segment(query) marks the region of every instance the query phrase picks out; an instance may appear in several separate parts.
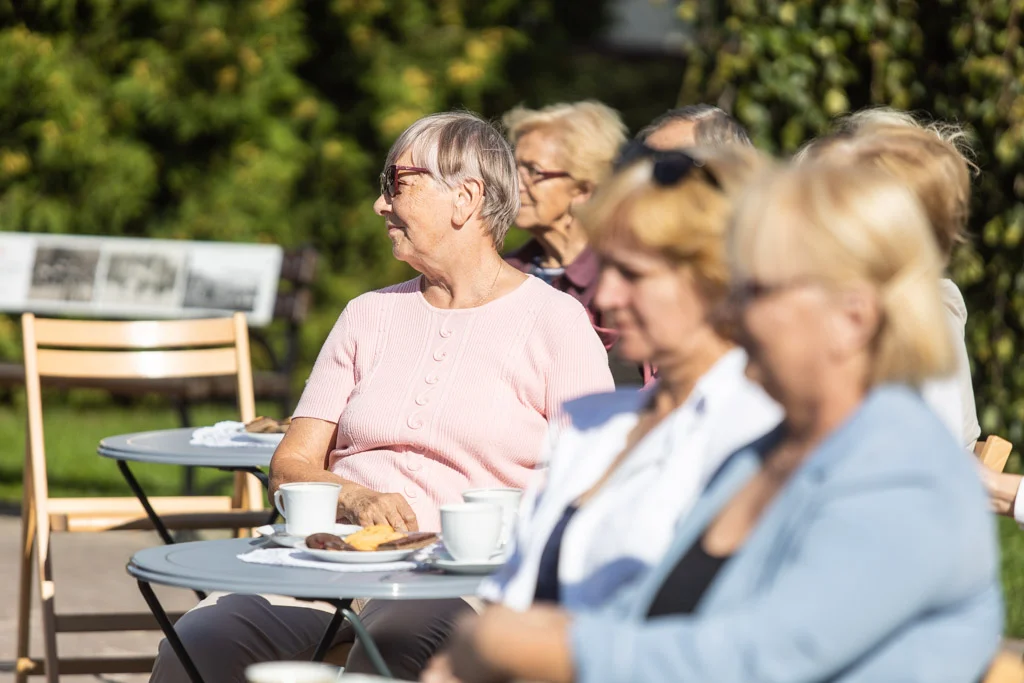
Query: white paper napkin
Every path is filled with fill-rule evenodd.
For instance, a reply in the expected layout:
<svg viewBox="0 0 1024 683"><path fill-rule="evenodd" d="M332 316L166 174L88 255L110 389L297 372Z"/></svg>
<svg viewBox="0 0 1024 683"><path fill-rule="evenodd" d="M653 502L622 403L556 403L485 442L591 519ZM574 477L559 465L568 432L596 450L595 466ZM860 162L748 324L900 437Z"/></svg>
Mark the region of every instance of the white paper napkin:
<svg viewBox="0 0 1024 683"><path fill-rule="evenodd" d="M212 447L252 447L254 442L246 437L242 431L245 423L233 421L223 421L211 426L197 428L192 434L190 444L194 445Z"/></svg>
<svg viewBox="0 0 1024 683"><path fill-rule="evenodd" d="M394 571L412 569L416 567L416 562L410 561L402 561L366 564L328 562L314 559L302 550L289 548L260 548L238 555L238 559L249 563L321 569L336 572L371 572Z"/></svg>

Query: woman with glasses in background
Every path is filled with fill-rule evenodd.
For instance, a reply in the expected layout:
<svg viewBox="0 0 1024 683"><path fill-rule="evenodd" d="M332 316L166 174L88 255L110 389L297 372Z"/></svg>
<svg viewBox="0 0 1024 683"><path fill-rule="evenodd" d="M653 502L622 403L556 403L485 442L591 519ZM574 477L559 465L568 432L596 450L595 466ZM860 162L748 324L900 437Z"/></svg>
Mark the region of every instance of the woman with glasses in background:
<svg viewBox="0 0 1024 683"><path fill-rule="evenodd" d="M749 356L749 371L786 410L782 425L727 460L677 531L665 557L626 598L603 610L573 613L539 605L523 612L497 607L457 629L441 671L427 670L432 682L457 678L465 682L517 680L598 683L701 681L875 683L880 681L979 682L1001 641L1002 615L995 530L974 464L915 388L952 367L955 358L938 287L942 261L925 212L906 186L878 167L811 162L769 174L740 202L728 239L737 335Z"/></svg>
<svg viewBox="0 0 1024 683"><path fill-rule="evenodd" d="M520 209L514 225L530 234L530 240L504 257L516 269L536 276L577 299L587 308L592 323L609 351L614 346L617 335L604 320L593 300L599 269L597 256L589 246L586 234L575 213L592 195L596 187L611 174L613 161L626 139L626 128L616 111L597 101L555 104L536 110L518 107L506 113L503 122L514 151L520 182ZM616 384L640 384L651 380L652 370L645 371L612 353L611 365Z"/></svg>
<svg viewBox="0 0 1024 683"><path fill-rule="evenodd" d="M285 483L322 481L343 484L337 506L339 520L361 525L388 524L396 529L439 531L439 506L460 501L466 488L525 487L531 482L548 428L566 423L565 401L613 387L605 352L581 303L506 264L498 252L519 206L518 177L510 147L494 127L470 113L458 112L426 116L407 129L389 150L375 207L396 257L421 273L412 280L359 296L348 303L323 346L285 436L271 460L271 491ZM309 659L332 617L334 607L271 596L212 595L174 626L206 681L243 683L245 666L262 661ZM369 601L360 616L395 676L413 680L446 636L455 616L471 608L463 599L447 600ZM165 640L150 680L186 683L188 676ZM361 644L353 646L346 670L366 673L373 670ZM345 625L335 641L352 643L354 632Z"/></svg>

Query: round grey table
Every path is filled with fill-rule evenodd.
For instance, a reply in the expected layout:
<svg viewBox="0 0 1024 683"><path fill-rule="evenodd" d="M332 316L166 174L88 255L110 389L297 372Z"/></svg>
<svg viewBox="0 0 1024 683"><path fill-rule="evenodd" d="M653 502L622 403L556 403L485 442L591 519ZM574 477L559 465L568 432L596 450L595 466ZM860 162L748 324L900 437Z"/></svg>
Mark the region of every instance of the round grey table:
<svg viewBox="0 0 1024 683"><path fill-rule="evenodd" d="M118 467L127 483L142 505L155 529L166 544L173 544L174 540L163 522L152 507L147 496L128 465L128 461L171 465L212 467L226 470L247 472L257 477L266 487L268 483L267 476L261 469L269 465L276 446L253 441L251 445L224 447L215 447L191 445L191 439L194 428L178 428L135 433L104 438L96 449L99 455L116 460ZM275 513L271 512L268 519L272 522Z"/></svg>
<svg viewBox="0 0 1024 683"><path fill-rule="evenodd" d="M226 447L214 447L194 445L190 443L194 428L179 428L136 433L109 437L101 441L97 450L100 455L122 461L128 461L190 466L201 466L236 469L258 468L268 466L275 449L274 445L254 442L250 445Z"/></svg>
<svg viewBox="0 0 1024 683"><path fill-rule="evenodd" d="M474 576L458 576L422 569L385 572L337 572L316 569L244 563L237 555L267 545L263 538L190 542L144 549L136 553L127 566L128 573L136 578L143 596L193 683L204 683L151 587L152 583L201 591L223 591L246 594L270 594L329 602L337 610L315 651L313 661L322 661L344 619L348 619L380 674L390 678L390 673L368 633L350 607L354 598L391 599L449 599L475 594L482 579Z"/></svg>

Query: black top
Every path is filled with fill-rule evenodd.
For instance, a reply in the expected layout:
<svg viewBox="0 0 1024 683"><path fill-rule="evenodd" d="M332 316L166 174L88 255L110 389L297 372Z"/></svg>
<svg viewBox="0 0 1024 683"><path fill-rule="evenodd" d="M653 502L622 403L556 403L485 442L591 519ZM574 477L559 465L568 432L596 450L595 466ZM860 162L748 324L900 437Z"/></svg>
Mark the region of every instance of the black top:
<svg viewBox="0 0 1024 683"><path fill-rule="evenodd" d="M731 556L719 557L709 555L704 548L704 538L702 534L678 562L662 584L651 605L647 614L648 618L670 615L682 615L692 613L717 574Z"/></svg>
<svg viewBox="0 0 1024 683"><path fill-rule="evenodd" d="M561 546L565 531L569 522L578 509L576 505L569 505L558 522L553 529L543 550L539 565L534 598L534 602L545 602L558 603L560 598L558 571Z"/></svg>

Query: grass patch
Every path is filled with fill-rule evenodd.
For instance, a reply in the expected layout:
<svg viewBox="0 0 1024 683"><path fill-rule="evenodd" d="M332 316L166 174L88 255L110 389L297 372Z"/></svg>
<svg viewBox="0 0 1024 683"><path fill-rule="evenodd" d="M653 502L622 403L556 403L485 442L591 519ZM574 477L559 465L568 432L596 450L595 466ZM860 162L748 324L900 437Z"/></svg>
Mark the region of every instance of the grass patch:
<svg viewBox="0 0 1024 683"><path fill-rule="evenodd" d="M158 403L146 403L130 407L120 407L89 400L65 401L44 407L44 438L47 455L50 496L132 496L113 460L99 456L95 449L101 439L115 435L149 430L181 427L178 415L174 408ZM20 506L25 442L25 410L23 405L0 405L0 501L5 507ZM157 464L130 463L133 473L149 495L181 495L185 468ZM231 473L210 468L195 468L195 493L205 495L231 494ZM237 418L237 411L229 406L205 406L192 409L192 421L198 425ZM261 406L265 414L275 415L272 406Z"/></svg>

